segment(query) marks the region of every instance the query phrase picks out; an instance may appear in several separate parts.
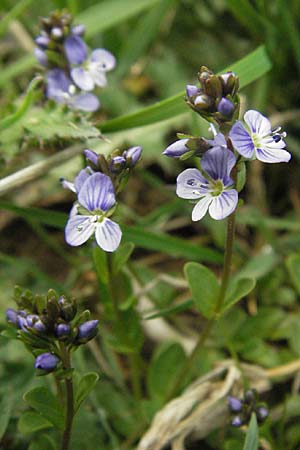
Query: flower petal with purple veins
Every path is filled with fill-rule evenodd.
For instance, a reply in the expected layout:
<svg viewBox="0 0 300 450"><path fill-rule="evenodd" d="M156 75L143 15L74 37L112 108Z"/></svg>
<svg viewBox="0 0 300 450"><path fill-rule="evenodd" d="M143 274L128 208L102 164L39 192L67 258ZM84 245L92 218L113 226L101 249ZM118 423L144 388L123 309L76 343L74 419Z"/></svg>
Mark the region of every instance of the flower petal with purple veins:
<svg viewBox="0 0 300 450"><path fill-rule="evenodd" d="M291 154L285 150L283 149L278 149L270 147L265 146L264 148L257 148L256 151L256 155L257 159L263 162L270 163L289 162L291 158Z"/></svg>
<svg viewBox="0 0 300 450"><path fill-rule="evenodd" d="M111 179L106 175L102 173L95 173L88 178L84 183L80 190L78 197L78 202L85 208L91 212L93 212L96 210L106 211L110 209L115 203L115 197L114 188Z"/></svg>
<svg viewBox="0 0 300 450"><path fill-rule="evenodd" d="M87 56L87 49L86 45L83 40L79 36L75 35L71 35L65 40L64 45L66 56L70 64L80 64L84 62Z"/></svg>
<svg viewBox="0 0 300 450"><path fill-rule="evenodd" d="M206 195L200 199L194 207L192 213L192 220L194 221L198 221L202 219L206 213L211 202L212 202L212 197L209 195L211 194L208 194Z"/></svg>
<svg viewBox="0 0 300 450"><path fill-rule="evenodd" d="M230 177L230 173L236 162L236 159L234 155L230 150L220 147L214 147L206 152L203 156L201 160L201 166L204 171L214 180L221 179L225 187L226 187L234 183Z"/></svg>
<svg viewBox="0 0 300 450"><path fill-rule="evenodd" d="M189 139L179 139L170 145L164 150L163 155L171 157L178 158L186 153L190 151L186 146L187 143Z"/></svg>
<svg viewBox="0 0 300 450"><path fill-rule="evenodd" d="M186 199L197 199L208 192L208 182L200 172L199 170L195 169L185 169L177 178L177 185L176 194L180 197Z"/></svg>
<svg viewBox="0 0 300 450"><path fill-rule="evenodd" d="M66 226L65 231L65 239L68 244L72 246L79 246L86 242L92 235L95 231L96 223L90 219L94 216L80 215L72 215L69 219Z"/></svg>
<svg viewBox="0 0 300 450"><path fill-rule="evenodd" d="M80 67L76 67L78 68L73 68L71 71L71 77L75 84L81 89L85 91L90 91L94 89L94 81L89 71L85 70Z"/></svg>
<svg viewBox="0 0 300 450"><path fill-rule="evenodd" d="M68 105L75 109L79 109L88 112L93 112L100 108L100 101L95 95L88 93L84 94L80 94L73 97L72 101L73 102Z"/></svg>
<svg viewBox="0 0 300 450"><path fill-rule="evenodd" d="M99 70L101 70L104 72L112 70L116 65L116 60L113 54L106 50L104 49L100 48L92 51L90 58L91 63L92 62L96 62L99 68Z"/></svg>
<svg viewBox="0 0 300 450"><path fill-rule="evenodd" d="M223 191L219 196L213 197L211 203L209 207L209 213L213 219L217 220L221 220L225 218L231 214L235 209L237 205L238 199L238 194L235 189L232 189Z"/></svg>
<svg viewBox="0 0 300 450"><path fill-rule="evenodd" d="M229 136L235 149L243 156L246 158L252 158L254 153L254 144L249 134L242 123L239 121L235 123L230 131Z"/></svg>
<svg viewBox="0 0 300 450"><path fill-rule="evenodd" d="M98 223L96 229L95 234L96 242L104 251L111 252L115 251L119 247L122 236L122 232L118 224L109 219L105 218L102 222Z"/></svg>
<svg viewBox="0 0 300 450"><path fill-rule="evenodd" d="M76 191L74 192L78 193L86 180L93 174L93 172L90 167L86 167L86 168L81 170L75 178L74 180L74 184Z"/></svg>
<svg viewBox="0 0 300 450"><path fill-rule="evenodd" d="M250 110L246 112L244 116L244 120L248 126L252 133L256 133L262 137L271 133L271 124L269 120L267 118L257 111L253 110Z"/></svg>
<svg viewBox="0 0 300 450"><path fill-rule="evenodd" d="M208 140L208 142L211 146L216 147L227 147L227 144L226 139L223 133L217 133L212 140Z"/></svg>

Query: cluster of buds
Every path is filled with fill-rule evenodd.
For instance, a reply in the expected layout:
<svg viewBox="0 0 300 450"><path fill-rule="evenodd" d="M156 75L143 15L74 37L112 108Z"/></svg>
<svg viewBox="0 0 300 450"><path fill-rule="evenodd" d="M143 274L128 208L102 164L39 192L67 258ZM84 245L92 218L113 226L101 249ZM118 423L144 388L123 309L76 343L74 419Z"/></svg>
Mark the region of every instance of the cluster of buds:
<svg viewBox="0 0 300 450"><path fill-rule="evenodd" d="M215 74L205 66L202 66L198 74L198 78L200 83L200 87L193 85L186 85L186 101L189 106L208 121L218 124L220 127L227 123L231 123L233 118L237 118L239 111L239 99L238 95L239 83L239 79L233 72L229 72L218 75Z"/></svg>
<svg viewBox="0 0 300 450"><path fill-rule="evenodd" d="M269 414L269 412L265 405L259 402L258 395L254 389L250 389L245 392L243 398L241 399L231 396L228 397L228 403L230 411L233 416L231 424L236 427L241 427L241 426L249 423L252 413L255 413L258 423L261 424L265 421Z"/></svg>
<svg viewBox="0 0 300 450"><path fill-rule="evenodd" d="M19 309L14 309L8 308L6 312L6 320L17 329L17 336L36 357L35 366L42 373L48 373L60 368L61 359L60 342L70 349L75 348L87 342L96 336L98 329L98 320L90 320L90 312L87 310L80 314L77 313L77 309L76 300L67 298L64 295L60 296L53 290L49 290L46 296L42 295L34 295L29 291L22 291L19 287L15 287L15 300Z"/></svg>
<svg viewBox="0 0 300 450"><path fill-rule="evenodd" d="M93 151L88 149L84 150L84 153L88 163L94 172L102 172L111 178L116 193L120 192L126 183L130 172L135 166L141 157L142 149L139 145L125 150L114 149L106 158L103 154L98 154Z"/></svg>
<svg viewBox="0 0 300 450"><path fill-rule="evenodd" d="M98 97L86 91L91 91L97 86L103 87L107 85L106 73L115 67L115 59L113 55L106 50L101 48L93 50L89 56L86 44L83 39L85 28L82 24L73 26L73 17L65 10L62 11L54 11L49 17L40 19L40 34L36 38L35 56L40 64L47 69L46 78L46 94L48 98L53 100L58 103L67 105L68 107L85 111L94 111L98 109L100 105Z"/></svg>

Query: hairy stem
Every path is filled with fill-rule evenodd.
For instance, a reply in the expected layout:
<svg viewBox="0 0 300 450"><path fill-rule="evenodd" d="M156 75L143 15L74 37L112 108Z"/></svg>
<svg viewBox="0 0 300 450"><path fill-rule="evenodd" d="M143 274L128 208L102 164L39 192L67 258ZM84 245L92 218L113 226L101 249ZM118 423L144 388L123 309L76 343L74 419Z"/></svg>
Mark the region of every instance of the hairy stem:
<svg viewBox="0 0 300 450"><path fill-rule="evenodd" d="M70 374L70 377L65 378L65 388L66 392L65 405L65 425L62 438L61 445L61 450L68 450L70 442L72 426L74 415L74 399L73 382ZM71 365L70 352L62 342L60 346L61 350L61 354L62 358L63 366L65 370L71 369Z"/></svg>

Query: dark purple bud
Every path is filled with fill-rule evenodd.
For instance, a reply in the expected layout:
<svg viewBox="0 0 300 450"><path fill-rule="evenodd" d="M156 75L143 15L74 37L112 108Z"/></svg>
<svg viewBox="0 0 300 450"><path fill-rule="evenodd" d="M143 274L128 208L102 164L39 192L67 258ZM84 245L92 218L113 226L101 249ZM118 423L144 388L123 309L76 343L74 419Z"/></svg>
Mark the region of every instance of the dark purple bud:
<svg viewBox="0 0 300 450"><path fill-rule="evenodd" d="M93 165L97 166L98 164L98 154L95 152L91 150L87 149L86 148L83 152L87 160L91 162Z"/></svg>
<svg viewBox="0 0 300 450"><path fill-rule="evenodd" d="M35 368L38 369L48 372L52 371L56 368L59 361L59 359L56 355L49 353L44 353L36 357L35 364Z"/></svg>
<svg viewBox="0 0 300 450"><path fill-rule="evenodd" d="M87 50L86 46L84 42L79 36L75 35L71 35L65 40L64 45L66 56L70 64L81 64L86 59L87 55Z"/></svg>
<svg viewBox="0 0 300 450"><path fill-rule="evenodd" d="M8 308L6 311L6 320L11 323L17 325L18 321L18 312L15 310L11 308Z"/></svg>
<svg viewBox="0 0 300 450"><path fill-rule="evenodd" d="M268 417L269 413L268 409L266 407L262 406L256 409L256 414L258 422L260 423L264 422L267 417Z"/></svg>
<svg viewBox="0 0 300 450"><path fill-rule="evenodd" d="M95 336L96 332L97 332L98 320L91 320L81 324L78 328L78 339L86 339L88 340Z"/></svg>
<svg viewBox="0 0 300 450"><path fill-rule="evenodd" d="M31 315L28 315L26 319L27 323L27 326L31 328L32 327L33 327L35 323L39 320L39 317L38 316L34 314L29 314Z"/></svg>
<svg viewBox="0 0 300 450"><path fill-rule="evenodd" d="M26 318L19 315L18 314L17 322L17 326L20 330L25 331L27 331L27 320Z"/></svg>
<svg viewBox="0 0 300 450"><path fill-rule="evenodd" d="M257 398L257 392L253 389L248 389L244 394L244 399L245 403L250 404L254 404L256 402Z"/></svg>
<svg viewBox="0 0 300 450"><path fill-rule="evenodd" d="M163 155L175 158L179 158L180 157L186 153L190 151L186 146L188 139L179 139L172 144L170 145L164 150Z"/></svg>
<svg viewBox="0 0 300 450"><path fill-rule="evenodd" d="M41 333L44 333L47 329L45 324L40 320L39 320L34 323L33 328L37 331Z"/></svg>
<svg viewBox="0 0 300 450"><path fill-rule="evenodd" d="M46 53L38 47L35 47L34 50L34 54L36 58L39 63L40 64L45 67L47 66L48 60Z"/></svg>
<svg viewBox="0 0 300 450"><path fill-rule="evenodd" d="M109 166L110 170L110 171L115 173L119 172L125 167L126 161L124 157L122 156L116 156L112 158L111 158Z"/></svg>
<svg viewBox="0 0 300 450"><path fill-rule="evenodd" d="M62 37L63 36L63 32L61 28L55 27L53 28L52 28L51 32L51 36L58 39Z"/></svg>
<svg viewBox="0 0 300 450"><path fill-rule="evenodd" d="M238 427L242 426L244 422L242 418L238 415L234 417L231 422L232 426L237 427Z"/></svg>
<svg viewBox="0 0 300 450"><path fill-rule="evenodd" d="M58 324L56 327L56 336L59 337L67 336L70 332L71 328L70 325L66 324Z"/></svg>
<svg viewBox="0 0 300 450"><path fill-rule="evenodd" d="M186 88L186 94L188 98L195 97L198 95L199 91L198 87L195 85L187 85Z"/></svg>
<svg viewBox="0 0 300 450"><path fill-rule="evenodd" d="M75 26L74 26L71 31L73 32L71 33L78 36L82 36L85 32L85 26L83 24L79 24Z"/></svg>
<svg viewBox="0 0 300 450"><path fill-rule="evenodd" d="M50 41L49 37L47 36L39 36L35 39L35 43L40 47L43 49L46 49Z"/></svg>
<svg viewBox="0 0 300 450"><path fill-rule="evenodd" d="M231 412L236 413L241 412L242 410L242 402L238 398L231 396L228 397L228 401L229 407Z"/></svg>
<svg viewBox="0 0 300 450"><path fill-rule="evenodd" d="M221 114L226 117L230 117L233 113L235 108L234 104L229 100L225 98L222 98L218 105L218 112Z"/></svg>
<svg viewBox="0 0 300 450"><path fill-rule="evenodd" d="M140 158L141 157L142 149L140 146L134 146L136 147L132 147L127 150L123 152L123 157L126 158L127 163L129 163L130 167L134 167Z"/></svg>

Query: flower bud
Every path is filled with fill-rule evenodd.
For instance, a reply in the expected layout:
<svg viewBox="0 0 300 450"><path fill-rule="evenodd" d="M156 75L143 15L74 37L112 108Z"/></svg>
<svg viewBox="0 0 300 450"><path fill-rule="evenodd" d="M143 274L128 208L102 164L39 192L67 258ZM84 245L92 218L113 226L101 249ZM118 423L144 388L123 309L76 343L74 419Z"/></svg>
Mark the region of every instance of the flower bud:
<svg viewBox="0 0 300 450"><path fill-rule="evenodd" d="M231 72L227 72L219 76L219 78L222 84L223 91L223 95L225 96L229 94L229 95L234 96L237 92L239 88L239 79L237 75L235 73Z"/></svg>
<svg viewBox="0 0 300 450"><path fill-rule="evenodd" d="M31 328L33 327L35 323L39 320L39 317L35 314L30 314L26 316L28 317L26 319L27 323L27 326Z"/></svg>
<svg viewBox="0 0 300 450"><path fill-rule="evenodd" d="M231 412L236 413L241 412L242 410L242 402L238 398L231 396L228 397L228 401L229 407Z"/></svg>
<svg viewBox="0 0 300 450"><path fill-rule="evenodd" d="M60 314L63 319L68 322L72 320L75 316L77 311L77 306L75 301L74 300L72 301L66 298L65 296L61 296L58 301L58 302L60 309Z"/></svg>
<svg viewBox="0 0 300 450"><path fill-rule="evenodd" d="M186 88L186 94L188 98L195 97L199 94L199 88L195 85L187 85Z"/></svg>
<svg viewBox="0 0 300 450"><path fill-rule="evenodd" d="M52 28L51 32L51 36L56 39L60 39L63 35L63 33L62 29L58 27L53 27L55 28Z"/></svg>
<svg viewBox="0 0 300 450"><path fill-rule="evenodd" d="M257 419L259 423L263 423L265 421L269 414L269 412L267 408L263 406L261 406L256 409L256 413Z"/></svg>
<svg viewBox="0 0 300 450"><path fill-rule="evenodd" d="M233 103L229 100L225 98L222 98L218 105L218 112L222 115L228 118L230 118L232 115L234 111L235 107Z"/></svg>
<svg viewBox="0 0 300 450"><path fill-rule="evenodd" d="M56 326L56 328L55 332L57 337L63 337L69 335L71 329L70 325L61 323Z"/></svg>
<svg viewBox="0 0 300 450"><path fill-rule="evenodd" d="M136 147L132 147L127 150L123 152L123 156L126 160L127 165L130 167L134 167L140 158L141 157L142 149L140 146L134 146Z"/></svg>
<svg viewBox="0 0 300 450"><path fill-rule="evenodd" d="M51 353L43 353L36 357L35 364L35 368L38 369L48 372L52 371L56 368L59 361L59 358L55 355Z"/></svg>
<svg viewBox="0 0 300 450"><path fill-rule="evenodd" d="M252 389L250 389L246 391L244 395L244 402L250 405L253 405L257 400L257 394L256 390Z"/></svg>
<svg viewBox="0 0 300 450"><path fill-rule="evenodd" d="M43 49L46 49L50 41L49 37L47 36L43 36L41 35L36 38L35 39L35 43L40 47Z"/></svg>
<svg viewBox="0 0 300 450"><path fill-rule="evenodd" d="M77 338L78 340L87 341L93 338L97 333L98 320L92 320L85 322L78 327L78 333Z"/></svg>
<svg viewBox="0 0 300 450"><path fill-rule="evenodd" d="M45 324L40 320L38 320L34 323L33 328L40 333L42 333L46 332L47 328Z"/></svg>
<svg viewBox="0 0 300 450"><path fill-rule="evenodd" d="M242 417L238 415L234 417L231 422L232 426L236 427L240 427L242 426L244 422L242 418L240 418Z"/></svg>
<svg viewBox="0 0 300 450"><path fill-rule="evenodd" d="M218 76L214 75L211 75L205 82L204 92L210 97L214 99L218 98L222 96L222 85L220 80Z"/></svg>
<svg viewBox="0 0 300 450"><path fill-rule="evenodd" d="M179 139L172 144L170 145L164 150L163 155L170 157L177 158L181 157L181 156L190 151L186 146L188 139Z"/></svg>
<svg viewBox="0 0 300 450"><path fill-rule="evenodd" d="M20 315L18 315L17 322L17 326L20 330L25 331L27 331L27 322L26 317L24 317Z"/></svg>
<svg viewBox="0 0 300 450"><path fill-rule="evenodd" d="M200 109L208 109L211 105L212 103L210 97L205 94L200 94L202 95L199 95L195 98L194 103L195 106Z"/></svg>
<svg viewBox="0 0 300 450"><path fill-rule="evenodd" d="M112 157L109 162L109 168L112 173L117 173L121 172L124 167L125 167L126 161L124 157L122 156L114 156L116 157Z"/></svg>
<svg viewBox="0 0 300 450"><path fill-rule="evenodd" d="M89 149L85 149L83 152L87 160L93 164L94 166L98 166L98 154L95 152Z"/></svg>
<svg viewBox="0 0 300 450"><path fill-rule="evenodd" d="M6 320L11 323L15 325L17 325L18 321L18 312L15 310L11 308L8 308L6 311Z"/></svg>

